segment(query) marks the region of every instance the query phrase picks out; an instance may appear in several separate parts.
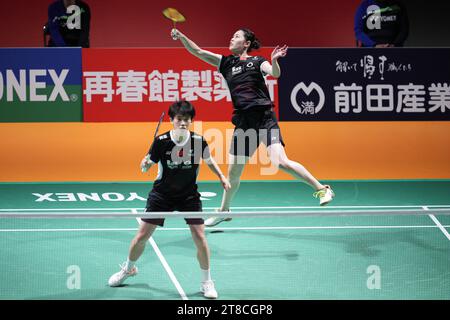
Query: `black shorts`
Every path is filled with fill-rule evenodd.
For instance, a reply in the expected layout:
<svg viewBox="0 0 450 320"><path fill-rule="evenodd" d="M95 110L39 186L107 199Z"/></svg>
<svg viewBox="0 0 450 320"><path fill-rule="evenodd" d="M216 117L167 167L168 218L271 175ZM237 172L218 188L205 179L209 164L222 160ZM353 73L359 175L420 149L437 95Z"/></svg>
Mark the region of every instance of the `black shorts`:
<svg viewBox="0 0 450 320"><path fill-rule="evenodd" d="M268 146L272 144L279 143L285 146L273 108L269 107L257 107L259 110L241 111L235 111L232 118L232 122L235 126L232 140L230 148L230 154L237 156L244 156L251 157L258 147L261 142Z"/></svg>
<svg viewBox="0 0 450 320"><path fill-rule="evenodd" d="M173 211L188 212L202 212L202 203L200 199L200 195L198 192L194 195L179 199L173 199L166 197L162 194L151 191L148 196L145 212L169 212ZM164 218L156 218L154 219L141 219L142 221L156 225L160 226L164 226ZM199 225L204 224L204 220L201 218L195 218L191 219L185 219L187 224L192 225Z"/></svg>

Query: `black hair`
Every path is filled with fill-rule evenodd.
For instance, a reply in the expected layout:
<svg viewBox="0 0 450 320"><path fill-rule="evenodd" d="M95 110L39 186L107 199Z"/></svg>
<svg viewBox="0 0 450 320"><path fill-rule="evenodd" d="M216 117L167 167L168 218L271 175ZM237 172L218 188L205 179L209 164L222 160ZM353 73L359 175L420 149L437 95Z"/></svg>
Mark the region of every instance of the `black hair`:
<svg viewBox="0 0 450 320"><path fill-rule="evenodd" d="M259 49L261 46L260 40L256 38L254 32L247 28L242 28L239 30L243 31L245 40L248 41L250 41L250 45L248 49L247 48L247 52L251 52L254 49Z"/></svg>
<svg viewBox="0 0 450 320"><path fill-rule="evenodd" d="M183 116L190 116L191 120L193 120L195 116L195 108L189 101L183 100L175 102L171 105L170 105L168 113L171 120L172 118L172 120L178 115L185 117Z"/></svg>

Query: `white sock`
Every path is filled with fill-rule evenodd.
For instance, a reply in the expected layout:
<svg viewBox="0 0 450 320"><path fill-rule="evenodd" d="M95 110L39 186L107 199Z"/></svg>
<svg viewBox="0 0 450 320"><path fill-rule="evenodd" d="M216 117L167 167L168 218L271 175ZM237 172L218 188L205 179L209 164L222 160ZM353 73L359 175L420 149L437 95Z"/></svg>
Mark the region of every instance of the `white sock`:
<svg viewBox="0 0 450 320"><path fill-rule="evenodd" d="M201 269L202 277L202 282L211 280L210 269L205 270Z"/></svg>
<svg viewBox="0 0 450 320"><path fill-rule="evenodd" d="M127 272L131 271L135 265L136 261L132 261L128 258L127 257L126 268Z"/></svg>

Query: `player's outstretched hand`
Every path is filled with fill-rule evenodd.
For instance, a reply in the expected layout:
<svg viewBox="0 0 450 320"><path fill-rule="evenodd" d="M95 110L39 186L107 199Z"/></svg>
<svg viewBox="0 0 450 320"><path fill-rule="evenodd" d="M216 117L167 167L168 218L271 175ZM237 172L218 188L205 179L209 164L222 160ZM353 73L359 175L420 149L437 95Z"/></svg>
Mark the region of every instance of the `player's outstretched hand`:
<svg viewBox="0 0 450 320"><path fill-rule="evenodd" d="M281 47L277 46L273 51L271 55L271 59L274 60L276 60L281 57L285 57L287 53L288 47L289 46L285 45Z"/></svg>
<svg viewBox="0 0 450 320"><path fill-rule="evenodd" d="M178 29L173 28L171 31L171 36L173 40L177 40L181 38L182 34Z"/></svg>

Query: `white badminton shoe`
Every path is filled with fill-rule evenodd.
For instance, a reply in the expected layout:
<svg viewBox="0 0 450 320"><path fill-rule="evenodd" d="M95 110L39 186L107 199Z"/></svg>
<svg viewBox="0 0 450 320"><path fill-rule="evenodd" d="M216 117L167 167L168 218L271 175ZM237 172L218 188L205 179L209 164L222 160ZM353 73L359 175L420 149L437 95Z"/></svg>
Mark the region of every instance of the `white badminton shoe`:
<svg viewBox="0 0 450 320"><path fill-rule="evenodd" d="M222 222L226 221L230 221L233 219L229 217L212 217L207 219L206 219L204 223L206 227L212 227L217 225ZM229 209L228 211L222 211L230 213L231 212ZM223 212L221 211L215 210L217 211L215 212Z"/></svg>
<svg viewBox="0 0 450 320"><path fill-rule="evenodd" d="M205 298L214 299L218 298L218 294L215 288L214 283L212 280L202 281L200 291L202 292Z"/></svg>
<svg viewBox="0 0 450 320"><path fill-rule="evenodd" d="M127 278L131 276L135 276L138 272L138 268L135 266L129 271L127 271L126 266L126 262L125 262L121 265L119 265L121 269L120 271L114 274L109 278L108 282L109 286L114 287L120 286Z"/></svg>
<svg viewBox="0 0 450 320"><path fill-rule="evenodd" d="M325 188L322 189L317 191L312 195L316 198L319 198L320 202L320 206L324 206L328 204L328 203L332 201L335 195L333 191L329 185L325 185Z"/></svg>

